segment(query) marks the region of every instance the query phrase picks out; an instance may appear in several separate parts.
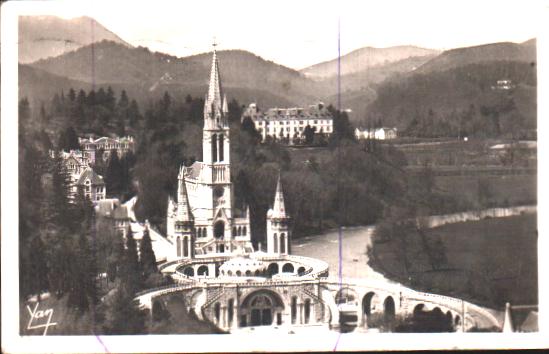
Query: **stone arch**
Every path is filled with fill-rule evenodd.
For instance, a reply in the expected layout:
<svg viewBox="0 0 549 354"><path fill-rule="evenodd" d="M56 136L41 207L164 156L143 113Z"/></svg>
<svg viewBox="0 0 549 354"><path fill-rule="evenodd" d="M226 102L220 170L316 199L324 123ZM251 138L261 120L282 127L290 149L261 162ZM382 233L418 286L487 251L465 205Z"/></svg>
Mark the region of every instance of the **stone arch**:
<svg viewBox="0 0 549 354"><path fill-rule="evenodd" d="M363 296L362 303L362 313L367 316L368 316L373 312L375 311L377 296L374 292L369 292Z"/></svg>
<svg viewBox="0 0 549 354"><path fill-rule="evenodd" d="M348 287L345 287L341 289L336 293L335 300L336 304L340 304L344 303L353 302L357 301L358 297L356 291Z"/></svg>
<svg viewBox="0 0 549 354"><path fill-rule="evenodd" d="M284 310L284 303L279 294L273 291L265 289L261 289L252 292L244 298L240 307L241 319L240 323L245 325L258 326L269 325L273 324L274 320L280 318Z"/></svg>
<svg viewBox="0 0 549 354"><path fill-rule="evenodd" d="M197 275L200 276L207 276L209 275L209 271L207 266L205 265L201 265L197 270Z"/></svg>
<svg viewBox="0 0 549 354"><path fill-rule="evenodd" d="M194 270L191 266L187 267L183 270L183 274L185 274L185 275L190 277L194 276Z"/></svg>
<svg viewBox="0 0 549 354"><path fill-rule="evenodd" d="M416 317L418 316L416 315L423 313L421 312L425 312L425 304L421 303L415 306L413 310L413 316Z"/></svg>
<svg viewBox="0 0 549 354"><path fill-rule="evenodd" d="M218 239L223 239L224 237L225 228L225 224L221 219L214 224L214 237Z"/></svg>
<svg viewBox="0 0 549 354"><path fill-rule="evenodd" d="M286 253L286 246L285 242L286 236L285 238L285 233L282 233L280 236L280 253Z"/></svg>
<svg viewBox="0 0 549 354"><path fill-rule="evenodd" d="M277 263L270 263L267 269L267 273L271 276L275 274L279 273L279 267Z"/></svg>
<svg viewBox="0 0 549 354"><path fill-rule="evenodd" d="M387 296L384 301L383 305L384 311L384 316L386 320L392 321L395 319L396 311L395 304L394 300L392 296Z"/></svg>
<svg viewBox="0 0 549 354"><path fill-rule="evenodd" d="M461 324L461 317L458 315L456 315L454 321L454 325L457 326Z"/></svg>
<svg viewBox="0 0 549 354"><path fill-rule="evenodd" d="M291 263L287 263L283 265L282 270L283 273L293 273L294 271L294 267Z"/></svg>

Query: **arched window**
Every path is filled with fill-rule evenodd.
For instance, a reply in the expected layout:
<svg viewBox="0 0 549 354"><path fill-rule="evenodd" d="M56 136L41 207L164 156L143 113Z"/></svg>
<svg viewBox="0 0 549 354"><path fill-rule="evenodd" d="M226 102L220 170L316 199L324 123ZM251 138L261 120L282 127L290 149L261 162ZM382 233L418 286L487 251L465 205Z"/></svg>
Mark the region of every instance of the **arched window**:
<svg viewBox="0 0 549 354"><path fill-rule="evenodd" d="M311 301L310 299L306 299L305 301L304 314L304 321L307 325L309 323L311 310Z"/></svg>
<svg viewBox="0 0 549 354"><path fill-rule="evenodd" d="M280 253L286 253L285 236L285 235L283 232L280 236Z"/></svg>
<svg viewBox="0 0 549 354"><path fill-rule="evenodd" d="M237 270L236 273L237 276L241 276L242 274L240 270Z"/></svg>
<svg viewBox="0 0 549 354"><path fill-rule="evenodd" d="M275 232L273 239L274 243L274 253L278 253L278 236Z"/></svg>
<svg viewBox="0 0 549 354"><path fill-rule="evenodd" d="M240 236L242 235L242 228L239 226L237 230L237 235Z"/></svg>
<svg viewBox="0 0 549 354"><path fill-rule="evenodd" d="M228 307L227 305L228 311L228 325L231 326L234 318L234 299L230 299L228 302Z"/></svg>
<svg viewBox="0 0 549 354"><path fill-rule="evenodd" d="M202 276L208 276L209 272L208 271L208 267L206 265L202 265L198 268L197 273L197 275Z"/></svg>
<svg viewBox="0 0 549 354"><path fill-rule="evenodd" d="M245 273L246 276L251 276L252 274L253 273L249 270L248 269Z"/></svg>
<svg viewBox="0 0 549 354"><path fill-rule="evenodd" d="M219 322L220 318L220 309L221 311L220 306L221 308L220 303L216 303L214 307L215 316L216 322Z"/></svg>
<svg viewBox="0 0 549 354"><path fill-rule="evenodd" d="M224 235L224 233L225 225L223 221L218 221L214 226L214 234L215 238L219 239L223 239Z"/></svg>
<svg viewBox="0 0 549 354"><path fill-rule="evenodd" d="M188 257L189 255L189 250L188 237L184 237L183 240L183 257Z"/></svg>
<svg viewBox="0 0 549 354"><path fill-rule="evenodd" d="M295 296L293 296L291 302L291 323L294 324L296 323L297 311L297 297Z"/></svg>
<svg viewBox="0 0 549 354"><path fill-rule="evenodd" d="M215 134L213 134L211 140L211 152L212 162L216 162L217 160L217 135Z"/></svg>
<svg viewBox="0 0 549 354"><path fill-rule="evenodd" d="M218 141L219 145L219 161L224 161L224 138L223 134L220 134L219 137Z"/></svg>
<svg viewBox="0 0 549 354"><path fill-rule="evenodd" d="M246 226L244 226L242 231L242 235L246 236L247 232L247 230Z"/></svg>
<svg viewBox="0 0 549 354"><path fill-rule="evenodd" d="M232 236L234 236L232 237L237 236L237 228L235 227L233 227L232 232Z"/></svg>
<svg viewBox="0 0 549 354"><path fill-rule="evenodd" d="M177 257L181 257L181 240L178 236L176 239L176 247Z"/></svg>

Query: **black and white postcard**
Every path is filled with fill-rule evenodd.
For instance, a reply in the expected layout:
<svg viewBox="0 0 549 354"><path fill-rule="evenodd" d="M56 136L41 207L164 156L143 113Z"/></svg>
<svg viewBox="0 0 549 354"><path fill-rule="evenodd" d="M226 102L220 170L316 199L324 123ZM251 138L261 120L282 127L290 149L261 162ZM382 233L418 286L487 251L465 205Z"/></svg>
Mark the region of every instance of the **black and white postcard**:
<svg viewBox="0 0 549 354"><path fill-rule="evenodd" d="M198 352L387 350L402 349L541 348L549 346L543 297L546 277L542 153L547 113L547 83L543 61L548 37L543 33L549 9L545 1L280 1L21 1L2 4L2 351L12 352Z"/></svg>

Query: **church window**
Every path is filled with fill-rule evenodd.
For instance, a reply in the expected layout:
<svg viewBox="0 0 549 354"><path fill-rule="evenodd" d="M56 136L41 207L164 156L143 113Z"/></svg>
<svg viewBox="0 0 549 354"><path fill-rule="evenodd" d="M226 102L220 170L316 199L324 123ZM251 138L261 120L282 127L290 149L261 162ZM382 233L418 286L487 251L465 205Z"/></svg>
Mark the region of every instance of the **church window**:
<svg viewBox="0 0 549 354"><path fill-rule="evenodd" d="M242 231L242 235L246 236L247 232L247 230L246 226L244 226Z"/></svg>
<svg viewBox="0 0 549 354"><path fill-rule="evenodd" d="M179 237L177 237L176 241L177 257L181 257L181 241Z"/></svg>
<svg viewBox="0 0 549 354"><path fill-rule="evenodd" d="M237 228L235 227L234 226L232 230L233 236L233 237L238 235L237 232Z"/></svg>
<svg viewBox="0 0 549 354"><path fill-rule="evenodd" d="M221 308L220 303L216 303L214 307L215 316L216 322L219 322L220 318Z"/></svg>
<svg viewBox="0 0 549 354"><path fill-rule="evenodd" d="M295 296L293 296L291 302L291 323L294 324L296 323L297 311L297 297Z"/></svg>
<svg viewBox="0 0 549 354"><path fill-rule="evenodd" d="M217 135L215 134L213 134L211 140L211 152L212 162L216 162L217 160Z"/></svg>
<svg viewBox="0 0 549 354"><path fill-rule="evenodd" d="M307 325L309 323L310 319L311 306L311 302L310 299L306 299L305 301L304 316L304 321Z"/></svg>
<svg viewBox="0 0 549 354"><path fill-rule="evenodd" d="M283 232L280 236L280 252L282 253L286 253L285 240L285 235Z"/></svg>
<svg viewBox="0 0 549 354"><path fill-rule="evenodd" d="M223 134L220 134L219 137L218 141L219 143L219 161L224 161L224 138Z"/></svg>
<svg viewBox="0 0 549 354"><path fill-rule="evenodd" d="M273 239L274 243L274 252L277 253L278 253L278 236L275 232Z"/></svg>
<svg viewBox="0 0 549 354"><path fill-rule="evenodd" d="M236 275L239 276L243 275L242 274L240 270L238 270L237 272L236 270Z"/></svg>
<svg viewBox="0 0 549 354"><path fill-rule="evenodd" d="M234 299L230 299L228 302L228 325L231 326L234 318Z"/></svg>
<svg viewBox="0 0 549 354"><path fill-rule="evenodd" d="M189 255L189 250L188 239L189 238L185 237L183 239L183 257L188 257Z"/></svg>

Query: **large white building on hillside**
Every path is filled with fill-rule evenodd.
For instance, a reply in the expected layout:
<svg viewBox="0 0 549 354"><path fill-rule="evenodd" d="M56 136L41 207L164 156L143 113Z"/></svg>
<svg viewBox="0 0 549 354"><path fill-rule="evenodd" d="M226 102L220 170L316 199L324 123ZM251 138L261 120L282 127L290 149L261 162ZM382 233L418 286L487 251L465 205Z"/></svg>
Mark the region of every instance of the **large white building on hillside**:
<svg viewBox="0 0 549 354"><path fill-rule="evenodd" d="M259 109L256 103L251 103L243 113L242 120L248 117L252 119L256 128L261 135L264 141L268 136L275 139L286 138L291 140L304 138L305 127L309 126L317 133L328 136L333 133L333 116L323 103L319 102L306 108L297 107L291 108L272 108L264 112Z"/></svg>

